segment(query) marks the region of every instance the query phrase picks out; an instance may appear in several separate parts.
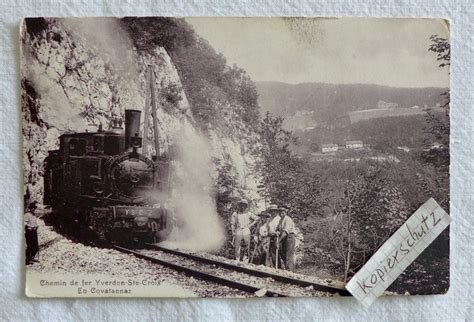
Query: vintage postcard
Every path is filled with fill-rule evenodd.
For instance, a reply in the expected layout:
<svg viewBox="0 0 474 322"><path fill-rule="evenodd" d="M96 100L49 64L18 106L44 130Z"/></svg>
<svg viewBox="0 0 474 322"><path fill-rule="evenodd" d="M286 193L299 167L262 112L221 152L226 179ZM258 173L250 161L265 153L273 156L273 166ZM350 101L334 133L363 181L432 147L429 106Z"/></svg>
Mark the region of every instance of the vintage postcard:
<svg viewBox="0 0 474 322"><path fill-rule="evenodd" d="M421 207L435 206L449 213L449 124L450 24L444 19L386 18L182 18L162 17L72 18L34 17L21 21L21 103L23 122L26 294L31 297L263 297L346 296L346 284L391 237L403 247L409 238L420 238L429 231L409 231L405 241L393 235L417 218L429 228L428 214L406 221ZM449 288L449 229L444 230L412 263L406 261L401 273L383 294L442 294ZM364 283L364 292L373 286Z"/></svg>

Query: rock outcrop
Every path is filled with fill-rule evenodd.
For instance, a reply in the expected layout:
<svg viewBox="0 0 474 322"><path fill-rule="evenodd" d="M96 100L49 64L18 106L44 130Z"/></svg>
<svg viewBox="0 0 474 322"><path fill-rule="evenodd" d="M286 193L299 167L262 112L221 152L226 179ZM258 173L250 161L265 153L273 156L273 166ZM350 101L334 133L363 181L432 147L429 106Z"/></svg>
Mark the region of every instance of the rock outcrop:
<svg viewBox="0 0 474 322"><path fill-rule="evenodd" d="M106 130L112 118L122 116L126 108L143 110L147 94L146 70L151 66L156 80L155 88L159 105L158 113L160 133L160 153L168 153L178 130L185 126L198 135L204 135L209 142L213 169L212 174L216 180L222 167L226 164L231 176L236 179L239 193L258 200L257 186L259 178L249 170L255 162L250 146L258 141L256 133L236 116L236 106L214 102L210 100L209 104L218 104L225 130L211 127L204 134L196 123L180 78L171 57L163 47L156 47L152 53L138 52L120 30L117 21L105 19L96 31L79 19L48 19L38 18L22 25L22 107L24 119L23 135L24 139L25 192L26 202L37 201L42 203L43 162L49 151L58 147L58 137L65 132L95 131L100 123ZM151 131L148 136L152 142L153 138ZM155 153L151 144L150 154Z"/></svg>

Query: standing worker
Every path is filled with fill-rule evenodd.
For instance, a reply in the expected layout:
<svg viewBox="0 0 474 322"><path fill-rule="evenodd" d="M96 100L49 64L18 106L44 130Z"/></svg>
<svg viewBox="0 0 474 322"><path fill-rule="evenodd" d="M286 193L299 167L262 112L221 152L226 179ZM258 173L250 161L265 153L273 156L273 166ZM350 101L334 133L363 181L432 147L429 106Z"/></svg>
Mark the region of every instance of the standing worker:
<svg viewBox="0 0 474 322"><path fill-rule="evenodd" d="M39 251L39 246L37 230L38 229L37 220L34 214L36 207L36 202L34 202L28 207L28 211L24 214L25 224L25 228L26 250L26 263L30 264L35 261Z"/></svg>
<svg viewBox="0 0 474 322"><path fill-rule="evenodd" d="M270 215L270 219L268 221L267 227L269 239L269 250L270 256L269 260L267 260L265 265L270 266L278 267L278 262L277 257L280 257L280 251L278 241L278 233L277 229L280 223L281 219L280 214L282 210L277 205L273 204L268 207L267 211Z"/></svg>
<svg viewBox="0 0 474 322"><path fill-rule="evenodd" d="M244 243L244 261L248 260L249 255L250 241L250 228L258 221L258 216L248 211L248 203L246 199L241 199L237 204L237 210L232 214L231 221L231 226L233 237L234 254L236 260L240 261L241 253L241 246L242 240Z"/></svg>
<svg viewBox="0 0 474 322"><path fill-rule="evenodd" d="M259 216L261 219L260 223L255 232L254 239L255 247L251 257L251 262L258 265L263 264L269 267L270 257L269 249L270 245L270 237L268 233L268 224L270 221L270 214L264 210Z"/></svg>
<svg viewBox="0 0 474 322"><path fill-rule="evenodd" d="M295 262L294 256L295 254L295 235L296 231L295 228L295 224L292 218L288 214L286 210L283 210L281 220L278 226L277 231L279 232L278 237L278 242L280 246L281 253L281 257L283 260L286 269L292 271L294 270Z"/></svg>

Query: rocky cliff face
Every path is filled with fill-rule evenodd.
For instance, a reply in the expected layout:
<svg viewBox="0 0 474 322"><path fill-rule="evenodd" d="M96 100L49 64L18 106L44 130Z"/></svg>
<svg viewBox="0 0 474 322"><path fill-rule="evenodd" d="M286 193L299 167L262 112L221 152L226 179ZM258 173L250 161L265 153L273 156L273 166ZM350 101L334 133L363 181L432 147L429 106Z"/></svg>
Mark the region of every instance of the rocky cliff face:
<svg viewBox="0 0 474 322"><path fill-rule="evenodd" d="M226 105L217 107L222 111L224 128L210 128L205 134L197 127L175 66L165 48L158 47L151 53L139 53L120 31L113 20L104 19L102 25L91 27L78 20L46 19L39 18L23 24L21 32L22 38L22 107L24 119L23 134L24 138L25 194L26 202L37 201L42 203L43 182L43 162L49 150L57 148L59 135L71 131L95 131L100 123L106 130L112 118L122 116L126 108L143 110L147 96L146 69L151 66L156 78L155 89L159 105L158 113L160 133L160 153L167 153L170 146L177 143L177 138L184 128L190 140L203 136L208 143L209 149L200 153L208 153L212 163L210 172L215 184L221 168L226 165L238 184L241 193L253 199L258 198L256 190L258 179L250 170L255 161L247 146L257 141L255 132L235 116L235 106ZM154 154L154 147L150 144L149 152ZM210 100L208 104L218 104ZM153 138L150 131L149 138Z"/></svg>

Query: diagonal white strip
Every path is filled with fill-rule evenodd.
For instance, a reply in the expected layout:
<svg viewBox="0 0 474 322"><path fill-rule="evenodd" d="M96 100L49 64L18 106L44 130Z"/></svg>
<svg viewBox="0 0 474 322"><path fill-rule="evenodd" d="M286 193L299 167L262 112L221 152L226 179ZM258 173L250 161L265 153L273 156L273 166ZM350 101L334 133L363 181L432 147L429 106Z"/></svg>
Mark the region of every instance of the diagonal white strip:
<svg viewBox="0 0 474 322"><path fill-rule="evenodd" d="M367 307L371 305L395 280L436 238L450 223L451 218L438 204L434 199L431 198L419 208L379 249L346 285L347 290Z"/></svg>

